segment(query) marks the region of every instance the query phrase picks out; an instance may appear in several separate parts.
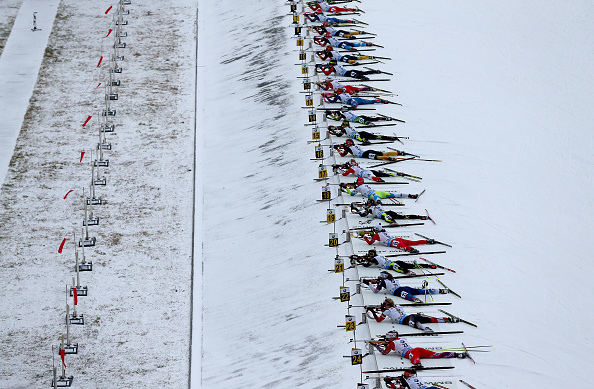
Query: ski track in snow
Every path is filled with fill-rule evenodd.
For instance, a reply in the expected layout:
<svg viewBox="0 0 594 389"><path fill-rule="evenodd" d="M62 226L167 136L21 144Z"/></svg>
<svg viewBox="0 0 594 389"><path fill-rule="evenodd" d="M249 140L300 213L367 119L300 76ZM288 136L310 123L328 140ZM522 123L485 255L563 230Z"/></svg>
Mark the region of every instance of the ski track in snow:
<svg viewBox="0 0 594 389"><path fill-rule="evenodd" d="M212 78L205 81L208 91L226 91L216 99L207 99L205 112L218 112L206 118L206 127L214 129L205 140L205 225L209 225L204 234L204 333L203 387L281 387L306 385L318 388L338 385L345 370L339 343L342 338L336 331L336 323L323 318L329 313L341 314L341 310L328 296L332 296L328 285L324 285L327 274L322 244L314 243L324 239L325 232L318 222L320 206L310 200L320 191L311 179L311 168L303 156L313 154L313 147L305 144L302 130L303 114L296 100L297 82L290 72L297 69L289 64L295 55L288 39L287 18L279 18L286 8L270 1L251 4L253 13L248 15L232 4L222 5L215 10L206 9L206 31L221 38L202 49L209 54ZM241 159L220 157L242 155ZM253 14L257 14L259 22L254 24ZM223 114L228 120L220 121ZM352 383L357 377L351 374Z"/></svg>
<svg viewBox="0 0 594 389"><path fill-rule="evenodd" d="M451 311L480 325L475 331L464 327L465 344L494 344L492 352L476 355L477 365L456 362L454 371L426 376L463 379L479 388L592 386L590 349L592 326L590 243L593 177L592 96L592 5L587 0L565 5L552 1L488 1L472 4L456 0L443 6L433 2L393 3L365 0L363 18L393 60L386 65L395 75L389 84L404 107L388 107L408 122L393 131L412 138L403 148L445 162L399 164L398 169L422 176L427 192L415 207L427 208L438 224L425 234L455 245L448 253L430 258L458 271L445 282L464 297L454 303ZM330 273L332 252L326 248L328 227L322 223L326 206L313 201L321 196L309 137L298 74L297 53L286 5L270 0L258 0L247 5L231 2L199 3L204 16L205 54L203 125L204 140L203 275L202 382L192 382L200 388L349 387L359 381L358 369L348 365L349 336L335 326L344 322L345 307L330 298L338 294L338 277ZM109 185L98 190L108 203L95 209L102 223L91 231L99 246L86 251L96 270L80 276L91 294L79 302L88 324L71 330L72 340L82 345L80 355L67 357L68 373L75 376L74 387L187 387L188 373L194 98L194 23L197 2L148 0L131 4L119 102L116 135L107 134L115 149L107 154L113 166L101 170ZM65 288L73 276L72 240L61 255L56 253L60 240L80 231L82 185L88 181L90 155L79 165L80 151L92 148L96 141L96 115L89 129L80 127L86 116L101 109L103 90L93 91L98 81L97 59L112 43L101 39L112 17L103 14L109 3L62 0L43 64L0 198L0 279L4 287L0 296L0 350L5 359L0 369L0 388L49 387L52 348L63 331ZM9 26L13 6L23 2L14 0L0 4L0 27Z"/></svg>

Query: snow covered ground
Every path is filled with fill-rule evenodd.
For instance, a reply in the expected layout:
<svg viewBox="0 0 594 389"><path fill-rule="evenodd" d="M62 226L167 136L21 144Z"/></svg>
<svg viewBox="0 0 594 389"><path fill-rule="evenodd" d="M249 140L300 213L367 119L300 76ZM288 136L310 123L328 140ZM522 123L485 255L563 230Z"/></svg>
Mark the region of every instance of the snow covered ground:
<svg viewBox="0 0 594 389"><path fill-rule="evenodd" d="M8 18L1 23L14 30L15 39L10 39L10 44L4 49L4 39L0 44L5 54L0 57L0 74L4 75L0 81L0 115L3 119L0 134L0 184L3 183L13 152L37 77L41 62L43 58L59 2L58 0L41 2L33 0L24 2L20 8L15 6L7 7L6 16L14 16L8 11L18 9L18 14L14 19ZM44 16L37 21L37 14Z"/></svg>
<svg viewBox="0 0 594 389"><path fill-rule="evenodd" d="M203 287L193 295L204 308L192 316L203 324L192 335L201 337L201 347L193 348L192 387L354 387L359 378L358 369L349 365L349 336L335 326L344 324L345 305L331 299L338 294L339 276L331 274L334 252L326 247L329 229L324 223L326 205L317 203L322 185L312 180L318 173L303 107L296 48L286 4L265 0L250 3L249 11L232 2L145 1L131 4L119 102L115 102L117 135L107 135L115 149L107 154L111 167L101 170L109 184L98 192L108 203L95 210L102 223L91 229L99 244L85 252L96 268L81 276L91 295L79 303L88 323L70 332L82 351L65 359L77 387L188 387L189 372L193 200L197 198L196 245L194 283ZM397 168L422 177L427 191L414 207L427 208L438 223L412 230L452 244L455 248L431 259L458 270L446 282L464 298L454 301L451 311L480 325L459 337L467 344L494 344L492 352L476 355L477 366L460 360L443 377L462 378L480 388L592 387L590 346L593 321L588 282L594 274L587 251L592 228L593 144L591 135L593 7L587 0L562 4L553 1L417 2L364 1L362 17L391 61L380 68L396 75L383 87L395 91L402 106L379 110L407 121L393 130L411 139L400 148L443 163L403 162ZM112 41L104 39L112 15L103 15L110 3L62 1L0 199L0 276L4 287L0 295L1 388L49 387L52 348L64 330L65 289L73 274L73 240L68 241L64 254L56 254L61 239L81 234L82 190L90 176L90 149L94 147L103 91L94 89L107 70L95 68L99 57L109 52ZM194 194L194 120L198 149L198 187ZM195 19L198 17L198 80L195 84ZM80 127L88 115L94 114L90 127ZM0 14L14 2L1 2ZM82 164L78 162L82 149L88 152ZM194 90L199 91L196 119Z"/></svg>

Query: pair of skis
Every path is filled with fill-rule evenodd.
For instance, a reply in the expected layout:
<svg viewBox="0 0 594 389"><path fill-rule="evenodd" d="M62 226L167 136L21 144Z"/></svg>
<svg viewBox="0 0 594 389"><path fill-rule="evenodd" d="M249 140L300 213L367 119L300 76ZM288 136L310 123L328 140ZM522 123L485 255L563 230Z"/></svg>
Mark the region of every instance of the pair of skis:
<svg viewBox="0 0 594 389"><path fill-rule="evenodd" d="M421 257L420 258L420 259L438 268L442 269L447 270L453 273L456 273L456 271L452 269L446 267L438 264L436 263Z"/></svg>
<svg viewBox="0 0 594 389"><path fill-rule="evenodd" d="M452 246L443 242L438 241L430 238L426 236L416 233L414 234L416 235L425 238L427 240L431 240L436 244L440 244L451 248Z"/></svg>
<svg viewBox="0 0 594 389"><path fill-rule="evenodd" d="M424 223L411 223L403 224L394 223L382 226L384 228L389 228L406 227L411 226L424 225ZM349 229L349 231L361 231L372 230L374 226L370 226L368 227L357 227Z"/></svg>
<svg viewBox="0 0 594 389"><path fill-rule="evenodd" d="M470 325L474 327L477 327L477 325L464 319L458 317L448 312L441 309L437 309L441 312L447 315L452 318L458 319L461 322Z"/></svg>
<svg viewBox="0 0 594 389"><path fill-rule="evenodd" d="M396 175L397 176L405 178L410 177L411 179L422 180L422 177L416 176L401 172L393 170L388 168L384 168L383 170L386 170ZM389 174L391 173L387 173L385 174Z"/></svg>
<svg viewBox="0 0 594 389"><path fill-rule="evenodd" d="M418 158L414 157L402 158L394 157L390 157L388 162L386 162L370 166L370 168L374 168L392 164L406 161L410 160L421 161L438 162L442 162L442 160L428 159ZM388 124L384 125L371 125L367 127L376 127L385 126L396 125L394 124ZM358 128L360 127L355 127Z"/></svg>

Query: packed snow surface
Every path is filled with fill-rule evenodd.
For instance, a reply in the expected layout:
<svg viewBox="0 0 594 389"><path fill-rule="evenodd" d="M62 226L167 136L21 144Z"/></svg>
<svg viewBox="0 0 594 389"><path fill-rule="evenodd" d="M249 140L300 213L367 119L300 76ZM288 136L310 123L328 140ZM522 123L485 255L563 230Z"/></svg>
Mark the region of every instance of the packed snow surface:
<svg viewBox="0 0 594 389"><path fill-rule="evenodd" d="M331 273L335 251L324 246L332 227L324 225L327 204L317 203L321 190L314 154L301 85L299 62L287 3L269 0L248 3L147 0L130 4L118 101L112 103L117 134L106 134L114 149L104 153L111 166L100 170L108 185L95 190L108 203L93 208L101 223L88 229L98 245L84 251L94 271L81 274L81 283L89 287L89 297L80 297L78 310L85 315L86 325L71 328L70 336L81 348L79 354L66 356L67 374L75 376L73 388L127 387L178 388L191 388L356 387L360 369L350 366L351 335L343 331L345 304L331 299L339 294L340 276ZM429 258L458 271L443 280L463 297L445 309L478 324L478 328L454 325L466 333L438 341L493 345L490 353L475 353L476 366L466 360L452 361L456 369L419 376L464 379L478 388L594 387L590 373L593 314L589 283L594 274L588 254L592 227L593 156L592 117L594 73L594 5L587 1L398 2L363 0L361 18L383 47L373 53L393 59L372 66L395 74L390 81L376 85L399 94L391 98L404 106L380 106L377 111L407 121L381 131L411 138L396 147L443 163L413 161L396 164L398 170L423 177L423 182L406 185L411 192L427 190L417 203L406 202L411 213L428 209L436 222L398 232L411 237L417 232L454 245L447 253ZM0 368L0 388L49 387L53 351L65 329L66 288L72 284L74 261L73 231L80 239L84 187L86 196L102 109L107 63L97 69L99 57L111 54L112 14L105 15L109 2L61 0L35 87L14 96L29 102L0 196L0 340L4 362ZM12 35L5 45L24 43L31 31ZM63 238L69 238L62 255L56 251ZM14 2L0 2L0 14L12 6ZM94 115L88 126L80 127L88 115ZM356 337L367 335L361 325ZM355 241L353 249L368 248Z"/></svg>

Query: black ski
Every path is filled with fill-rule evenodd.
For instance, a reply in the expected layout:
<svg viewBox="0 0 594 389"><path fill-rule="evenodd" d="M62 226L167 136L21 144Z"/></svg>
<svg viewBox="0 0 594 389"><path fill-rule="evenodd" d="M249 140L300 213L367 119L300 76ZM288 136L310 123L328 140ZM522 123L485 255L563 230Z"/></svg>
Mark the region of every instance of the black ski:
<svg viewBox="0 0 594 389"><path fill-rule="evenodd" d="M437 306L452 305L452 303L450 302L431 302L427 303L399 303L398 305L402 307L412 307L431 306ZM379 305L363 305L365 306L357 305L349 305L349 308L355 307L364 308L376 308L376 309L380 307Z"/></svg>
<svg viewBox="0 0 594 389"><path fill-rule="evenodd" d="M359 126L355 126L355 128L373 128L380 127L395 126L398 124L396 123L391 123L376 125L372 123L374 122L370 122L370 124L366 125ZM355 123L358 124L360 123Z"/></svg>
<svg viewBox="0 0 594 389"><path fill-rule="evenodd" d="M452 290L446 285L438 278L437 277L437 281L445 288L449 291L449 293L453 294L459 298L461 298L461 296L459 294Z"/></svg>
<svg viewBox="0 0 594 389"><path fill-rule="evenodd" d="M410 366L412 367L400 368L388 369L378 370L364 371L361 373L378 373L395 372L404 371L413 368L416 370L426 370L447 369L452 369L455 367L453 366Z"/></svg>
<svg viewBox="0 0 594 389"><path fill-rule="evenodd" d="M410 139L407 137L402 137L394 136L395 140L384 140L386 141L379 140L379 142L372 142L366 141L368 142L362 142L361 144L365 146L370 145L390 144L394 143L395 141L399 141L400 143L404 143L399 139Z"/></svg>
<svg viewBox="0 0 594 389"><path fill-rule="evenodd" d="M420 198L422 194L424 194L426 190L424 189L423 191L419 193L415 200L415 202L417 202L419 198Z"/></svg>
<svg viewBox="0 0 594 389"><path fill-rule="evenodd" d="M390 164L398 163L401 162L409 160L413 160L416 158L414 157L408 157L410 158L396 159L390 158L388 162L386 162L370 166L368 167L370 168L374 168L384 166Z"/></svg>
<svg viewBox="0 0 594 389"><path fill-rule="evenodd" d="M434 244L440 244L449 247L454 247L450 245L439 241L434 240L426 236L416 233L415 234L424 238L427 240L432 240L436 243Z"/></svg>
<svg viewBox="0 0 594 389"><path fill-rule="evenodd" d="M470 354L467 349L465 345L464 344L463 342L462 345L464 348L466 356L474 363L472 364L476 364L476 362Z"/></svg>
<svg viewBox="0 0 594 389"><path fill-rule="evenodd" d="M422 177L411 175L406 173L400 172L387 168L384 169L394 173L398 176L403 177L409 177L415 179L422 180ZM408 136L407 138L404 139L408 139Z"/></svg>
<svg viewBox="0 0 594 389"><path fill-rule="evenodd" d="M391 228L402 227L411 226L424 225L424 223L413 223L403 224L394 223L382 226L382 228ZM370 227L362 227L352 228L348 230L350 231L370 230L374 227L372 226L368 226Z"/></svg>
<svg viewBox="0 0 594 389"><path fill-rule="evenodd" d="M372 181L368 183L370 184L377 185L384 185L401 184L409 184L409 182L395 182L377 181Z"/></svg>
<svg viewBox="0 0 594 389"><path fill-rule="evenodd" d="M399 333L399 337L421 336L428 336L446 334L457 334L464 333L464 331L456 330L458 331L439 331L429 332L409 333Z"/></svg>
<svg viewBox="0 0 594 389"><path fill-rule="evenodd" d="M394 254L386 255L386 257L396 257L414 255L422 255L437 254L446 253L446 251L433 251L431 252L426 252L412 253L408 253Z"/></svg>
<svg viewBox="0 0 594 389"><path fill-rule="evenodd" d="M457 273L454 270L443 266L436 263L428 260L424 258L419 258L422 260L438 268L439 268L450 271L450 272Z"/></svg>
<svg viewBox="0 0 594 389"><path fill-rule="evenodd" d="M471 385L465 381L461 379L459 381L461 382L471 389L477 389L477 388Z"/></svg>
<svg viewBox="0 0 594 389"><path fill-rule="evenodd" d="M407 123L403 120L394 118L386 115L380 114L378 114L378 116L383 117L389 119L388 121L396 121L404 123Z"/></svg>
<svg viewBox="0 0 594 389"><path fill-rule="evenodd" d="M424 274L412 274L410 275L394 276L393 278L397 279L410 278L421 277L425 277L428 275ZM446 273L434 273L430 275L432 276L436 276L443 275Z"/></svg>
<svg viewBox="0 0 594 389"><path fill-rule="evenodd" d="M364 87L367 87L372 88L372 91L378 91L388 93L393 93L393 92L386 90L381 89L373 87L364 84L360 84ZM372 57L375 58L383 58L381 57ZM384 59L386 59L385 57Z"/></svg>
<svg viewBox="0 0 594 389"><path fill-rule="evenodd" d="M379 63L381 62L376 60L374 61L364 63L356 62L354 63L342 64L343 67L347 67L360 66ZM298 65L300 65L299 63Z"/></svg>
<svg viewBox="0 0 594 389"><path fill-rule="evenodd" d="M429 213L428 213L427 209L425 209L427 216L428 219L432 221L435 226L436 224L436 222L431 218Z"/></svg>
<svg viewBox="0 0 594 389"><path fill-rule="evenodd" d="M366 69L371 70L369 71L374 71L382 74L393 75L393 73L382 71L377 70L367 67L363 67ZM383 47L375 44L374 44L372 45L374 46Z"/></svg>
<svg viewBox="0 0 594 389"><path fill-rule="evenodd" d="M477 325L466 320L460 318L452 314L441 309L438 309L438 310L447 315L453 318L457 319L461 322L465 323L472 326L477 327Z"/></svg>

